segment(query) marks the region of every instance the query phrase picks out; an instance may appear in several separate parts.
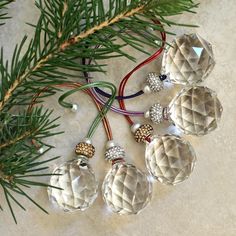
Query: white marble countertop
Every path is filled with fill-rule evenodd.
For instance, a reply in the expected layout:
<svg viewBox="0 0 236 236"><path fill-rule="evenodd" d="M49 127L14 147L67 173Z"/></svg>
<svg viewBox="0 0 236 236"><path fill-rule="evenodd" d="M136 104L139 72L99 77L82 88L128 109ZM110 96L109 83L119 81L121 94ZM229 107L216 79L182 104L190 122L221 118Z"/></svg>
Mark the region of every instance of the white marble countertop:
<svg viewBox="0 0 236 236"><path fill-rule="evenodd" d="M213 44L215 57L217 63L213 71L204 84L216 91L224 109L222 120L220 126L215 132L200 138L189 138L197 153L198 161L194 172L189 180L175 187L165 186L155 182L154 187L152 202L141 214L134 216L120 216L113 214L106 209L99 190L99 196L92 207L86 211L67 214L58 211L49 203L46 190L42 188L36 188L30 191L31 196L33 197L51 213L46 215L26 200L22 199L23 204L28 208L27 212L23 212L16 205L15 210L19 225L14 224L6 204L3 203L5 211L1 212L0 229L0 236L65 236L72 236L76 235L83 236L91 235L102 236L139 236L143 235L154 236L236 236L236 190L235 186L236 174L235 168L236 164L236 136L235 132L236 120L236 110L235 106L236 94L236 61L235 57L236 47L235 38L236 34L235 19L236 5L234 0L223 1L219 0L198 0L201 4L196 15L186 14L177 18L178 22L198 24L199 28L186 28L176 27L172 29L177 35L186 32L197 32ZM51 170L58 164L70 159L73 155L73 149L76 143L84 136L96 113L91 101L85 94L79 93L70 98L79 105L81 110L76 114L63 109L57 104L57 96L48 99L47 106L55 109L55 115L62 115L60 130L65 130L64 134L53 138L48 141L57 147L47 155L49 156L59 155L63 157L50 165ZM4 47L6 55L10 58L14 45L21 40L24 34L32 34L32 29L24 22L35 22L37 18L37 13L32 0L19 0L11 6L10 13L14 18L9 20L7 24L0 29L0 45ZM115 140L125 148L130 161L145 171L144 158L140 153L144 153L144 146L135 142L130 134L128 126L123 117L110 113L109 117L113 127ZM101 125L94 138L94 144L97 150L96 156L91 162L101 187L101 183L110 165L103 160L104 146L106 138ZM106 76L100 74L95 76L95 80L106 80L113 81L118 85L120 80L135 64L125 59L114 59L109 61L108 72ZM167 103L180 88L172 88L169 93L163 91L159 96L155 95L127 102L127 107L135 109L143 109L153 103L153 99ZM129 85L129 91L134 91L139 88L147 72L159 70L161 61L159 60L141 70ZM139 53L135 53L139 62L145 57ZM166 126L157 127L159 132L165 132ZM2 192L0 192L0 201L2 206L3 198Z"/></svg>

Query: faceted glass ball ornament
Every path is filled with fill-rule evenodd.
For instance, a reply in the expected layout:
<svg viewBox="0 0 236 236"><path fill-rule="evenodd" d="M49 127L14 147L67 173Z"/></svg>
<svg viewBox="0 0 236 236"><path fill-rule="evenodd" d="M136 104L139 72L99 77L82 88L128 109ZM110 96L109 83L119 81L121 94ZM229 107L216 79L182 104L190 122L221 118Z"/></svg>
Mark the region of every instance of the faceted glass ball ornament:
<svg viewBox="0 0 236 236"><path fill-rule="evenodd" d="M104 200L108 207L114 212L122 215L127 214L136 214L140 212L149 202L151 198L152 186L148 179L147 175L142 172L133 165L121 162L118 162L112 166L112 168L105 177L102 188L102 192Z"/></svg>
<svg viewBox="0 0 236 236"><path fill-rule="evenodd" d="M204 135L216 129L220 120L222 113L223 109L220 102L217 97L216 93L210 89L206 87L199 86L195 86L189 88L183 89L172 101L169 106L168 112L169 117L172 122L181 130L186 134L199 136Z"/></svg>
<svg viewBox="0 0 236 236"><path fill-rule="evenodd" d="M92 205L96 198L98 189L98 184L95 178L94 173L87 160L83 158L80 158L75 160L67 162L61 165L54 170L52 174L58 174L60 175L55 175L51 177L50 181L50 185L57 187L64 189L63 190L52 188L48 188L48 192L49 198L55 205L68 212L72 212L78 210L85 210Z"/></svg>
<svg viewBox="0 0 236 236"><path fill-rule="evenodd" d="M194 168L196 160L195 152L189 142L184 140L178 136L172 135L165 135L163 136L159 136L153 137L150 143L147 143L145 155L146 164L147 168L152 176L157 180L164 184L175 185L182 182L189 177Z"/></svg>
<svg viewBox="0 0 236 236"><path fill-rule="evenodd" d="M181 36L174 39L174 40L164 53L162 65L162 73L167 75L172 83L187 85L192 85L203 81L207 77L214 67L215 64L213 52L211 44L197 34L185 34Z"/></svg>

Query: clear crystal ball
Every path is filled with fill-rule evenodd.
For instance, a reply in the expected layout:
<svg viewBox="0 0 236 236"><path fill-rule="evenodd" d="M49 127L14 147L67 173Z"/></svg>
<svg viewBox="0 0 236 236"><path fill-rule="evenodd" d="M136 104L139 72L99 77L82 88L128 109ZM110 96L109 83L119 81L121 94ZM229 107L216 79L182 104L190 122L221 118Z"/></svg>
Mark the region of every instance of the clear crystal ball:
<svg viewBox="0 0 236 236"><path fill-rule="evenodd" d="M197 34L185 34L174 39L174 40L164 53L162 64L162 73L168 75L171 82L178 84L188 85L192 85L202 81L207 77L214 67L215 64L213 52L211 44Z"/></svg>
<svg viewBox="0 0 236 236"><path fill-rule="evenodd" d="M151 198L152 186L148 179L147 175L142 172L133 165L119 162L113 165L111 170L109 171L104 180L102 188L103 197L105 202L112 211L121 215L126 214L136 214L140 212L149 202Z"/></svg>
<svg viewBox="0 0 236 236"><path fill-rule="evenodd" d="M189 177L194 168L196 160L195 152L189 142L177 136L173 135L165 135L163 136L159 136L153 137L151 142L146 145L145 159L147 168L152 176L157 180L164 184L175 185L182 182Z"/></svg>
<svg viewBox="0 0 236 236"><path fill-rule="evenodd" d="M222 113L223 109L220 102L217 97L216 93L210 89L206 87L199 86L195 86L189 88L183 89L172 101L169 106L169 117L176 126L186 134L199 136L204 135L216 129L220 120Z"/></svg>
<svg viewBox="0 0 236 236"><path fill-rule="evenodd" d="M98 184L95 178L94 173L87 161L82 158L67 162L61 165L54 170L52 174L61 174L59 175L55 175L51 177L50 181L50 185L64 189L62 190L49 187L48 190L49 199L57 206L64 210L64 211L71 212L78 210L84 210L91 206L95 200L97 196Z"/></svg>

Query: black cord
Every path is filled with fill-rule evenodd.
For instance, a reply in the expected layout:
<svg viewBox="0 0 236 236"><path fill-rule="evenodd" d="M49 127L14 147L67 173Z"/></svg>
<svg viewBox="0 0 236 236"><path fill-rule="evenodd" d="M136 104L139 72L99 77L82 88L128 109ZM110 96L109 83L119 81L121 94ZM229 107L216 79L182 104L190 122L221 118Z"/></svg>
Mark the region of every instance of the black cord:
<svg viewBox="0 0 236 236"><path fill-rule="evenodd" d="M143 94L144 93L143 90L142 90L138 91L138 92L131 95L123 96L116 96L115 99L118 100L122 100L134 98L139 96ZM95 88L96 92L97 92L101 95L105 97L110 98L111 95L98 88Z"/></svg>
<svg viewBox="0 0 236 236"><path fill-rule="evenodd" d="M139 96L143 94L144 93L143 90L141 90L133 94L125 96L116 96L115 99L118 100L122 100L131 99ZM107 98L110 98L111 96L111 94L107 93L100 89L96 87L95 88L96 92L103 96ZM83 72L85 79L86 77L87 83L89 78L89 73L85 71ZM82 60L82 64L85 65L86 65L86 60L84 57Z"/></svg>

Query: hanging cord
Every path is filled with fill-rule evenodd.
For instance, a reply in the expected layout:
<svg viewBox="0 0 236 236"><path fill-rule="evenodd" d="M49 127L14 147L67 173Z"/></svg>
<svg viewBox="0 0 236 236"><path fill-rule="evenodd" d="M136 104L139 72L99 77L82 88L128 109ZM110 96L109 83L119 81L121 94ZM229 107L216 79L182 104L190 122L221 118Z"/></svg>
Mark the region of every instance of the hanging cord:
<svg viewBox="0 0 236 236"><path fill-rule="evenodd" d="M162 43L161 48L148 58L135 67L134 69L125 76L120 85L124 86L122 84L122 83L126 84L128 80L134 72L138 70L144 66L144 65L148 64L154 60L159 57L163 50L166 42L166 34L162 25L160 21L156 20L153 20L153 22L161 26L163 30L162 32L161 30ZM111 110L114 112L127 116L143 116L145 112L137 111L130 111L122 108L121 104L120 108L113 106L111 106ZM99 95L104 92L98 88L94 88L91 90L94 96L99 103L104 105L106 102L106 98L105 100L103 96ZM129 99L143 94L143 93L142 89L140 91L128 96L124 96L124 91L122 96L119 92L119 94L120 95L115 98L122 102L120 104L124 103L123 99ZM84 73L86 79L89 84L91 82L90 77L88 73ZM81 63L86 64L86 60L84 58ZM105 97L109 97L111 95L107 93L106 92ZM89 59L88 64L92 63L92 59ZM129 123L130 123L130 119L128 118L129 119ZM97 48L99 47L98 45Z"/></svg>
<svg viewBox="0 0 236 236"><path fill-rule="evenodd" d="M106 135L108 140L112 140L113 138L111 127L109 121L105 115L102 120ZM54 85L55 87L70 88L77 88L82 86L83 85L77 82L69 82L62 84ZM31 111L33 107L36 103L36 101L41 94L46 91L49 87L46 87L36 94L35 95L32 100L31 103L28 108L27 112L31 112ZM96 106L99 112L101 112L103 107L97 102L90 90L87 89L83 91L88 94L92 99ZM41 147L34 141L36 140L32 140L33 145L38 149Z"/></svg>
<svg viewBox="0 0 236 236"><path fill-rule="evenodd" d="M115 112L123 115L139 116L143 116L144 112L139 112L129 111L125 110L125 111L118 108L114 106L110 106L112 107L110 109ZM97 102L99 102L99 104L105 105L106 101L101 95L97 94L95 90L94 89L93 87L91 90L90 88L90 90ZM85 79L86 77L87 83L91 83L90 77L88 72L83 72L84 74ZM82 61L85 62L85 60Z"/></svg>
<svg viewBox="0 0 236 236"><path fill-rule="evenodd" d="M138 65L125 76L121 82L119 88L118 92L119 96L123 96L124 95L125 87L128 81L133 74L135 72L144 66L151 62L159 56L160 56L164 49L165 44L166 40L166 35L164 35L161 48L155 53L151 56L142 62ZM126 108L124 100L119 100L119 104L121 109L124 110L126 110ZM131 119L129 115L125 115L126 120L127 120L130 125L133 125L134 123Z"/></svg>
<svg viewBox="0 0 236 236"><path fill-rule="evenodd" d="M92 89L95 92L93 93L98 99L98 95L101 99L103 97L101 96L108 98L110 98L111 94L107 93L104 91L96 87ZM115 99L118 100L127 99L131 99L139 96L143 94L144 93L143 90L141 90L133 94L121 97L122 96L116 96ZM85 77L88 83L91 83L90 77L88 72L82 72L84 73L84 77ZM86 59L84 58L82 59L82 63L83 65L87 65L91 64L92 60L90 59L88 63L86 63ZM97 49L99 46L94 47ZM102 99L102 102L103 100L105 104L105 100Z"/></svg>
<svg viewBox="0 0 236 236"><path fill-rule="evenodd" d="M130 72L126 75L120 84L120 86L125 87L126 84L133 73L142 67L156 59L162 52L163 50L163 45L157 52L150 57L148 58L137 66ZM120 108L113 106L110 108L112 111L126 116L143 116L144 114L144 112L140 111L134 111L126 110L125 106L121 105L124 104L124 100L119 100L120 106ZM91 91L94 96L99 103L103 105L105 105L106 101L103 97L96 92L95 89L92 89ZM123 93L124 96L124 91L121 93L119 91L119 95L121 98ZM88 83L92 82L90 81L92 80L88 79ZM124 88L122 89L124 90ZM86 77L87 79L87 76Z"/></svg>
<svg viewBox="0 0 236 236"><path fill-rule="evenodd" d="M110 109L111 106L115 99L116 91L117 91L115 86L111 83L107 82L96 82L88 84L87 84L69 91L62 95L59 99L59 104L63 106L63 107L70 108L72 107L72 104L69 103L64 101L65 98L69 96L78 91L91 88L97 87L101 87L110 89L111 91L112 96L110 97L104 105L104 106L95 119L90 127L90 128L87 134L87 138L91 139L95 132L99 124L103 118Z"/></svg>
<svg viewBox="0 0 236 236"><path fill-rule="evenodd" d="M151 20L157 25L159 25L161 27L162 31L159 31L161 36L162 46L160 47L164 47L166 40L166 34L164 30L163 26L159 20L155 19ZM130 99L134 98L143 94L145 92L142 90L139 91L133 94L125 96L119 96L121 95L116 96L116 99L119 100L123 100ZM97 88L92 89L96 91L95 95L96 94L97 95L99 94L104 97L109 98L111 95L102 90L98 88ZM144 61L147 61L147 63L150 63L152 60L156 59L159 55L158 51L149 58L152 58L150 62L148 60L148 59ZM82 63L85 64L86 64L85 59L83 59ZM93 59L90 59L88 64L90 64L92 60ZM96 46L97 49L100 46ZM88 75L87 78L89 78ZM157 52L157 56L156 54Z"/></svg>

